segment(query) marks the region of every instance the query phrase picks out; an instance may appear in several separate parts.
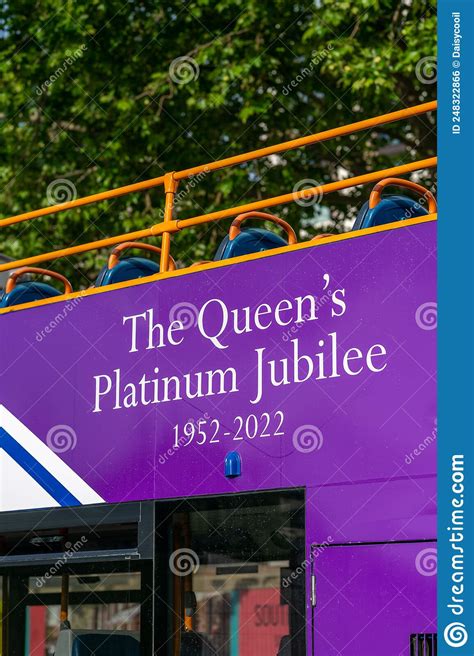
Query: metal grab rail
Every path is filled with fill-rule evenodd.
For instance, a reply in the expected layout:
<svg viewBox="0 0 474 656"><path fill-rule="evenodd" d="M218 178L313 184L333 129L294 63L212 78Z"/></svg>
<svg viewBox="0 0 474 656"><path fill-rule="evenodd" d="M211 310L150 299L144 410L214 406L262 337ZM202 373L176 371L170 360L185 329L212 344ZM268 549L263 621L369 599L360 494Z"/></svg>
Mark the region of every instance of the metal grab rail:
<svg viewBox="0 0 474 656"><path fill-rule="evenodd" d="M170 235L185 228L233 216L242 212L262 209L326 193L381 180L382 178L400 175L417 170L436 166L437 161L435 157L388 169L334 182L276 197L181 220L173 220L174 197L180 180L192 177L200 173L213 171L275 154L318 143L435 110L437 106L437 100L310 135L180 171L167 173L159 177L91 195L60 204L24 213L11 217L0 219L0 227L4 227L98 202L163 185L165 192L165 205L163 221L149 228L123 234L6 263L0 265L0 271L5 271L22 266L29 265L115 245L125 240L129 241L154 236L162 235L161 270L165 272L168 268L170 245Z"/></svg>
<svg viewBox="0 0 474 656"><path fill-rule="evenodd" d="M0 272L21 266L31 265L80 253L107 247L126 241L132 241L152 236L162 235L166 230L170 233L176 233L184 228L236 215L240 213L280 204L286 204L301 198L307 198L313 190L313 195L326 193L378 181L386 177L390 177L426 168L432 168L436 166L437 158L433 157L408 164L354 177L305 190L243 205L219 211L182 220L172 220L167 223L163 222L149 228L130 233L126 233L112 237L39 255L26 258L12 262L0 264Z"/></svg>
<svg viewBox="0 0 474 656"><path fill-rule="evenodd" d="M383 178L401 175L418 170L428 168L434 168L437 164L437 157L422 159L409 164L393 167L379 171L325 184L295 192L227 209L176 221L179 230L218 219L227 218L239 213L292 202L301 199L307 199L313 196L318 196L348 188L382 180Z"/></svg>

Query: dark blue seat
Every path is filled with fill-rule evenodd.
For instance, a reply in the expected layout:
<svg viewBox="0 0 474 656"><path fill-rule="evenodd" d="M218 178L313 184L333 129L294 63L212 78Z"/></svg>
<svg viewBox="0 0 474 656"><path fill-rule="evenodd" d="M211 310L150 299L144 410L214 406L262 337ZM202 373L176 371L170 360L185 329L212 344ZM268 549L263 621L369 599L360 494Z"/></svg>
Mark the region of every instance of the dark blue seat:
<svg viewBox="0 0 474 656"><path fill-rule="evenodd" d="M232 257L238 257L241 255L250 255L253 253L259 253L291 244L296 244L296 234L292 227L285 221L277 216L263 212L256 212L253 211L240 214L233 220L229 230L229 234L224 237L215 255L214 260L227 260ZM242 228L240 227L245 219L258 219L275 223L282 228L286 233L288 240L287 242L281 237L270 230L263 230L259 228Z"/></svg>
<svg viewBox="0 0 474 656"><path fill-rule="evenodd" d="M215 261L225 260L231 258L256 253L286 246L290 244L295 244L297 240L296 235L292 227L285 221L274 215L257 211L249 211L238 216L233 220L228 235L224 238L219 247L214 258ZM273 232L265 229L249 228L241 228L242 222L249 218L273 222L285 230L288 240L286 241L281 237Z"/></svg>
<svg viewBox="0 0 474 656"><path fill-rule="evenodd" d="M120 255L126 250L131 248L144 250L153 252L156 255L160 256L162 250L158 247L150 244L139 242L125 242L116 246L110 255L107 264L103 267L96 280L94 287L109 285L150 276L160 272L160 267L159 262L141 257L131 256L120 258ZM169 256L169 271L175 270L176 266L173 257Z"/></svg>
<svg viewBox="0 0 474 656"><path fill-rule="evenodd" d="M278 651L277 656L291 656L291 637L288 635L286 635L281 638Z"/></svg>
<svg viewBox="0 0 474 656"><path fill-rule="evenodd" d="M133 636L110 633L111 634L103 634L91 633L76 636L72 646L71 656L140 656L140 644Z"/></svg>
<svg viewBox="0 0 474 656"><path fill-rule="evenodd" d="M60 274L53 271L32 267L23 267L12 272L9 277L5 286L5 290L0 299L0 308L3 308L59 296L72 292L72 288L68 280ZM48 276L56 279L62 282L64 286L64 293L50 285L45 283L34 281L26 281L17 283L17 279L26 274L36 274Z"/></svg>
<svg viewBox="0 0 474 656"><path fill-rule="evenodd" d="M408 197L392 195L384 198L373 208L369 210L369 202L364 203L359 213L353 226L352 230L358 230L383 225L421 216L428 215L427 210L414 200Z"/></svg>
<svg viewBox="0 0 474 656"><path fill-rule="evenodd" d="M219 247L214 258L217 261L264 251L285 246L287 246L287 242L280 236L268 230L253 228L244 228L234 239L230 240L229 234L224 238Z"/></svg>
<svg viewBox="0 0 474 656"><path fill-rule="evenodd" d="M185 631L181 633L181 639L180 656L216 656L216 651L204 635L193 631Z"/></svg>
<svg viewBox="0 0 474 656"><path fill-rule="evenodd" d="M118 262L113 268L109 268L107 264L101 270L96 280L95 285L97 287L122 282L154 275L160 271L160 267L158 263L149 259L138 257L125 257Z"/></svg>
<svg viewBox="0 0 474 656"><path fill-rule="evenodd" d="M0 308L2 308L30 302L61 295L61 292L48 284L37 282L25 282L17 285L12 291L3 294L0 300Z"/></svg>

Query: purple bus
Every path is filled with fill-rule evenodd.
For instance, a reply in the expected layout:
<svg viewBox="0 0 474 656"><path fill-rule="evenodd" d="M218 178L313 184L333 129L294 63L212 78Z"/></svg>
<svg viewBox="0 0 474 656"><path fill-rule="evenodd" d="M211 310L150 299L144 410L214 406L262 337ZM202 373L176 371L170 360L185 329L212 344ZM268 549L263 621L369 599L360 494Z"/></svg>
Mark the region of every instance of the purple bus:
<svg viewBox="0 0 474 656"><path fill-rule="evenodd" d="M435 110L434 102L344 127L0 221L5 226L143 189L165 186L164 222L149 228L0 265L0 271L11 271L0 301L0 506L1 656L381 656L436 655L436 202L430 191L400 176L435 166L435 157L179 221L172 214L179 181L210 171ZM300 243L288 222L267 212L271 208L363 184L373 189L350 231L340 235L319 235ZM213 261L182 263L173 251L172 235L192 226L230 218L234 220ZM75 292L63 276L35 265L110 245L114 247L91 289ZM160 247L138 239L160 238ZM385 188L403 187L396 196ZM129 255L139 247L148 254Z"/></svg>

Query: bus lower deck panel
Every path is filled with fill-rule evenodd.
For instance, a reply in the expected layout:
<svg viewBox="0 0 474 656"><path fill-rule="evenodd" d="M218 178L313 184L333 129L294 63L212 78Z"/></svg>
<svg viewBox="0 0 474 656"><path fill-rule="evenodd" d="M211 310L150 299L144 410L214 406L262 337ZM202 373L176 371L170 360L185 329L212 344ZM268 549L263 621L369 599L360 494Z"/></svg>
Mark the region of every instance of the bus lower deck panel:
<svg viewBox="0 0 474 656"><path fill-rule="evenodd" d="M213 638L201 652L185 652L161 645L162 654L206 653L230 656L310 656L409 654L412 636L435 633L436 593L433 559L436 549L436 221L419 222L234 263L173 274L155 280L9 312L0 316L0 511L14 519L31 510L104 505L156 501L156 520L186 514L185 539L176 542L174 528L167 533L166 559L176 544L209 555L213 547L202 517L225 525L221 560L206 556L193 576L198 603L211 593L208 578L226 574L248 577L239 590L227 588L226 638ZM253 533L263 555L257 570L238 538ZM266 539L275 533L272 516L278 524L279 543L266 550ZM2 549L0 565L8 569L8 549ZM162 594L179 594L171 582ZM164 632L177 631L171 618ZM228 574L236 562L245 570ZM285 589L291 589L292 601L285 600ZM183 499L191 506L179 511ZM216 605L216 617L225 612Z"/></svg>

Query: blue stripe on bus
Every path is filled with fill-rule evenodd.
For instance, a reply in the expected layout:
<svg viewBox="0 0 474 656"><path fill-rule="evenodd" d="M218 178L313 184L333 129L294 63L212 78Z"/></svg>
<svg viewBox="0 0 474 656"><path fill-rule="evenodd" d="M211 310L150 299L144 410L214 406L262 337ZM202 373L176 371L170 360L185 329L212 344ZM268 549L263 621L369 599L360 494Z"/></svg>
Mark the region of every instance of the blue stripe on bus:
<svg viewBox="0 0 474 656"><path fill-rule="evenodd" d="M62 506L77 505L81 505L79 500L72 494L44 467L36 460L4 429L0 427L0 446L52 497Z"/></svg>

